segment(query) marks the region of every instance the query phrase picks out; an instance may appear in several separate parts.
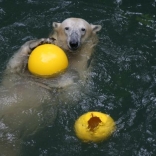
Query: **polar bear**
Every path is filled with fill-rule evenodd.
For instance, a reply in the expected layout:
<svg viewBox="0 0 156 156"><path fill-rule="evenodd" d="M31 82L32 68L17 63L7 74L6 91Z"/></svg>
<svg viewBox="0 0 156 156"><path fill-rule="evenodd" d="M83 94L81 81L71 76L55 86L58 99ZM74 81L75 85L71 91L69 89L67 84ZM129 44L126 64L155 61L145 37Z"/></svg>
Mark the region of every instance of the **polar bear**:
<svg viewBox="0 0 156 156"><path fill-rule="evenodd" d="M58 99L62 99L63 102L77 98L76 94L79 95L79 89L84 85L87 78L88 78L87 73L89 69L87 65L93 51L94 47L97 43L98 39L97 36L97 32L100 31L101 27L100 25L94 25L90 24L86 21L80 18L68 18L61 23L53 22L53 33L50 34L49 38L46 38L28 41L12 56L8 63L5 71L4 76L0 90L0 150L2 155L11 156L18 155L20 148L21 140L29 135L33 134L41 128L50 122L51 123L53 122L56 116L57 109L59 105ZM67 70L63 73L56 77L50 78L40 78L33 75L28 71L27 64L29 56L33 49L40 45L47 43L51 43L56 45L62 48L65 52L68 58L69 62L69 66Z"/></svg>

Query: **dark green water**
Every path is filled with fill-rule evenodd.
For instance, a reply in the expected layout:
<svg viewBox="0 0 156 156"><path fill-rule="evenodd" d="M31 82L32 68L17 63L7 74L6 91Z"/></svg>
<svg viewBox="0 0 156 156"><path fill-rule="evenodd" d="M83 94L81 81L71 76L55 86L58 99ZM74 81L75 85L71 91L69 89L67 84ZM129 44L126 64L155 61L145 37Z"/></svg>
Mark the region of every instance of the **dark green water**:
<svg viewBox="0 0 156 156"><path fill-rule="evenodd" d="M40 132L27 138L23 143L23 149L21 153L22 156L85 156L89 155L92 156L155 156L156 150L156 73L156 45L155 5L154 0L122 0L95 0L78 1L48 0L18 0L14 1L4 0L0 0L0 72L2 73L8 60L17 49L25 42L31 39L36 38L47 37L51 30L52 21L60 22L69 17L80 17L86 19L89 23L100 24L104 27L99 34L100 40L95 53L93 57L94 61L90 91L86 94L74 108L66 108L62 111L58 113L58 116L54 124L50 125ZM74 121L82 114L90 110L101 111L105 113L110 114L117 124L117 130L109 140L98 144L90 143L89 144L83 143L76 137L73 129Z"/></svg>

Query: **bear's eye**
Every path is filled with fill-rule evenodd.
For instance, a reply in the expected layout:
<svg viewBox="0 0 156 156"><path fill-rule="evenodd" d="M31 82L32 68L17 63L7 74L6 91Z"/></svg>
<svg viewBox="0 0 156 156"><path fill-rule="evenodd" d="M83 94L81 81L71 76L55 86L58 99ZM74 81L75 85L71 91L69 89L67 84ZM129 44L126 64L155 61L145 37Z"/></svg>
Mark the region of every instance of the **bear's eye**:
<svg viewBox="0 0 156 156"><path fill-rule="evenodd" d="M69 27L65 27L65 30L69 30Z"/></svg>
<svg viewBox="0 0 156 156"><path fill-rule="evenodd" d="M85 28L81 28L81 31L85 32L87 30Z"/></svg>

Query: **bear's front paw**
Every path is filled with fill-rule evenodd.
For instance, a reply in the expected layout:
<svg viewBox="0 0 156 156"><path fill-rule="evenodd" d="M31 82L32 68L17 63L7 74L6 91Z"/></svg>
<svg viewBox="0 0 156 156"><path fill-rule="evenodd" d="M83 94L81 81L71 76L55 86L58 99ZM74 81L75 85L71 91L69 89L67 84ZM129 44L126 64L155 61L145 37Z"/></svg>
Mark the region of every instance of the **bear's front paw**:
<svg viewBox="0 0 156 156"><path fill-rule="evenodd" d="M49 38L43 38L41 39L35 40L31 42L30 42L29 46L30 50L32 50L38 46L44 44L52 44L53 42L53 40Z"/></svg>

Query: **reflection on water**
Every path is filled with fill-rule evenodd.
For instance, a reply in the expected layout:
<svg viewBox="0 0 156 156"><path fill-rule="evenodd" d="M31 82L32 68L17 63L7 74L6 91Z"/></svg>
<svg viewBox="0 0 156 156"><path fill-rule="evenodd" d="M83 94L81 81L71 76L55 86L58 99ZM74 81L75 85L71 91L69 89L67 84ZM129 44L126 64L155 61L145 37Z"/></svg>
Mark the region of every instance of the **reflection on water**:
<svg viewBox="0 0 156 156"><path fill-rule="evenodd" d="M82 98L76 105L71 107L65 106L61 107L54 125L50 124L43 130L32 136L30 136L24 140L22 156L30 155L43 156L55 155L53 156L64 155L100 155L115 156L122 155L152 156L156 151L156 128L155 124L156 120L156 71L155 34L155 24L154 1L143 2L129 1L129 2L118 0L112 2L99 0L95 2L93 1L77 1L77 2L57 0L58 1L43 1L27 0L12 2L8 2L0 0L0 63L1 61L0 72L2 73L5 67L7 61L17 48L26 41L35 38L46 37L51 30L51 22L56 21L60 22L65 18L73 16L84 18L92 23L103 25L103 29L100 34L100 41L96 51L93 57L93 69L91 73L92 79L89 83L89 90L82 92ZM77 139L73 130L74 121L82 114L90 110L101 111L110 114L117 124L117 130L113 136L108 140L99 144L90 143L86 144ZM2 124L0 127L2 130Z"/></svg>

